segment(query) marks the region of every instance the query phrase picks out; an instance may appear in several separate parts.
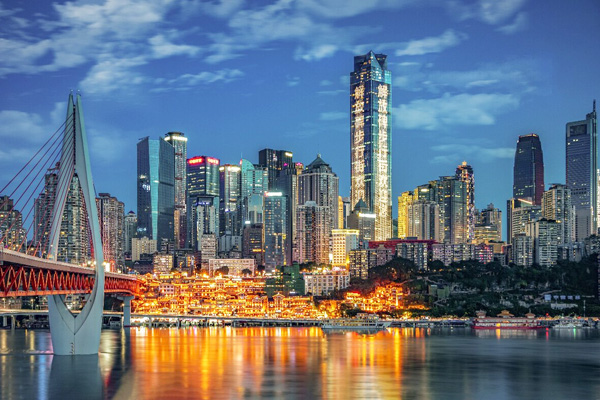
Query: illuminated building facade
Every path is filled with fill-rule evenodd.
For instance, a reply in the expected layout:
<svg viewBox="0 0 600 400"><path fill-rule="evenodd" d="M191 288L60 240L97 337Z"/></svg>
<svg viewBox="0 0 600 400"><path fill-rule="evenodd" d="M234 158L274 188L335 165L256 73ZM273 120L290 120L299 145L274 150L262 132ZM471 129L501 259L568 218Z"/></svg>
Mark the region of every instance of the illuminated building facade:
<svg viewBox="0 0 600 400"><path fill-rule="evenodd" d="M153 254L157 252L157 241L146 237L140 238L132 238L132 261L134 262L140 260L142 254Z"/></svg>
<svg viewBox="0 0 600 400"><path fill-rule="evenodd" d="M187 160L187 236L187 247L197 250L198 244L199 232L208 232L215 235L219 235L220 177L220 160L216 158L205 156L197 156ZM202 208L200 218L199 212L195 209L199 206ZM200 229L197 225L200 220L203 224Z"/></svg>
<svg viewBox="0 0 600 400"><path fill-rule="evenodd" d="M468 210L467 187L466 183L454 176L442 176L439 180L430 182L433 187L433 192L435 200L439 205L440 209L440 217L443 223L443 233L442 237L444 242L456 244L467 242Z"/></svg>
<svg viewBox="0 0 600 400"><path fill-rule="evenodd" d="M116 266L124 266L124 204L116 198L107 193L100 193L96 199L103 249L104 260L109 263L112 271L116 271Z"/></svg>
<svg viewBox="0 0 600 400"><path fill-rule="evenodd" d="M173 243L174 237L175 166L175 152L173 146L161 138L157 139L150 139L146 136L137 145L137 198L138 220L138 232L142 235L161 242L165 240Z"/></svg>
<svg viewBox="0 0 600 400"><path fill-rule="evenodd" d="M293 153L286 150L275 150L267 148L259 151L259 165L267 170L268 176L268 190L276 190L277 179L283 169L293 166Z"/></svg>
<svg viewBox="0 0 600 400"><path fill-rule="evenodd" d="M243 159L240 161L241 175L240 203L241 211L241 224L244 226L248 224L252 224L263 223L263 202L264 192L268 190L268 173L266 168L252 164L250 161Z"/></svg>
<svg viewBox="0 0 600 400"><path fill-rule="evenodd" d="M124 216L123 237L123 247L125 255L130 258L132 253L132 240L137 234L137 216L132 210Z"/></svg>
<svg viewBox="0 0 600 400"><path fill-rule="evenodd" d="M232 276L242 276L245 269L250 271L250 275L254 275L256 267L256 263L255 259L211 259L209 262L209 275L212 276L216 273L215 272L224 267L227 267L228 271L227 275Z"/></svg>
<svg viewBox="0 0 600 400"><path fill-rule="evenodd" d="M263 231L264 227L262 223L258 223L254 224L246 224L243 229L242 254L242 258L255 258L257 265L264 265L265 262L264 257L264 238Z"/></svg>
<svg viewBox="0 0 600 400"><path fill-rule="evenodd" d="M406 207L408 226L407 236L415 238L419 240L434 240L440 242L442 241L442 231L440 223L440 209L438 203L431 201L417 201L410 204Z"/></svg>
<svg viewBox="0 0 600 400"><path fill-rule="evenodd" d="M354 57L354 70L350 75L351 146L351 203L354 208L360 200L364 201L370 212L376 215L375 224L375 240L383 240L392 237L392 186L391 173L392 169L391 158L392 123L391 118L391 73L387 68L387 56L383 54L375 54L371 50L368 54Z"/></svg>
<svg viewBox="0 0 600 400"><path fill-rule="evenodd" d="M355 229L332 229L332 258L331 263L333 267L348 267L349 263L349 257L350 251L358 248L358 243L359 231Z"/></svg>
<svg viewBox="0 0 600 400"><path fill-rule="evenodd" d="M286 262L288 265L292 263L293 253L293 246L296 242L296 235L297 231L296 226L297 218L296 211L299 201L298 179L304 168L303 163L296 163L290 166L289 165L284 168L280 172L275 185L277 192L281 192L287 199L286 204L287 210L286 241L286 253L285 251Z"/></svg>
<svg viewBox="0 0 600 400"><path fill-rule="evenodd" d="M372 240L375 240L375 223L376 215L370 212L363 200L359 200L354 209L347 218L347 229L354 229L359 231L359 241L364 242Z"/></svg>
<svg viewBox="0 0 600 400"><path fill-rule="evenodd" d="M293 261L300 263L314 263L318 265L329 263L329 242L331 231L330 223L331 221L330 209L326 206L319 206L315 201L308 201L303 205L297 207L296 242L294 248L294 257Z"/></svg>
<svg viewBox="0 0 600 400"><path fill-rule="evenodd" d="M533 241L534 257L534 262L543 267L550 267L557 264L560 226L556 221L543 218L528 223L526 229L526 235L532 237Z"/></svg>
<svg viewBox="0 0 600 400"><path fill-rule="evenodd" d="M474 239L474 232L476 212L475 205L475 186L473 168L465 161L457 167L455 174L456 178L463 182L465 184L466 196L466 233L465 231L466 238L466 242L471 243Z"/></svg>
<svg viewBox="0 0 600 400"><path fill-rule="evenodd" d="M502 211L494 206L493 204L489 204L486 209L483 209L476 214L475 233L474 243L477 243L502 242Z"/></svg>
<svg viewBox="0 0 600 400"><path fill-rule="evenodd" d="M319 154L315 160L306 167L298 177L298 204L303 205L310 201L314 202L319 206L327 207L326 212L328 216L330 229L338 228L339 212L339 179L328 164L324 161Z"/></svg>
<svg viewBox="0 0 600 400"><path fill-rule="evenodd" d="M554 220L558 225L558 244L564 244L571 243L574 238L574 213L572 208L571 195L571 191L565 185L559 184L554 184L543 194L542 201L542 217L548 220Z"/></svg>
<svg viewBox="0 0 600 400"><path fill-rule="evenodd" d="M219 167L220 181L220 235L224 235L228 232L229 235L237 236L241 235L241 225L239 215L239 211L241 183L241 168L236 165L226 164Z"/></svg>
<svg viewBox="0 0 600 400"><path fill-rule="evenodd" d="M265 192L264 205L264 235L265 257L265 266L272 270L276 267L287 265L288 261L286 257L288 244L287 231L288 233L287 202L287 197L280 192Z"/></svg>
<svg viewBox="0 0 600 400"><path fill-rule="evenodd" d="M529 236L524 233L519 233L512 238L512 262L518 266L529 267L533 264L534 260L534 251L533 238Z"/></svg>
<svg viewBox="0 0 600 400"><path fill-rule="evenodd" d="M174 149L174 165L175 169L174 174L174 192L175 196L174 205L174 235L176 248L186 248L187 223L186 208L187 198L186 200L187 172L186 162L187 158L187 139L182 132L168 132L165 136L164 140L172 145Z"/></svg>
<svg viewBox="0 0 600 400"><path fill-rule="evenodd" d="M23 220L21 212L14 209L14 204L13 200L7 196L0 196L0 246L16 251L25 251L27 247L26 238L26 232L23 226Z"/></svg>
<svg viewBox="0 0 600 400"><path fill-rule="evenodd" d="M514 165L513 198L522 199L529 199L535 205L541 205L542 197L545 188L544 179L544 167L543 154L540 140L537 134L531 133L531 134L519 136L516 149Z"/></svg>
<svg viewBox="0 0 600 400"><path fill-rule="evenodd" d="M345 269L343 270L333 270L325 272L315 273L305 273L303 274L305 285L305 290L304 294L311 294L314 296L326 296L335 290L342 290L349 286L350 282L350 275Z"/></svg>
<svg viewBox="0 0 600 400"><path fill-rule="evenodd" d="M540 218L542 214L541 206L533 205L530 200L520 199L514 199L514 198L507 201L507 224L508 222L507 231L507 242L512 245L512 240L516 235L525 233L527 224Z"/></svg>
<svg viewBox="0 0 600 400"><path fill-rule="evenodd" d="M398 198L398 207L397 230L397 235L400 239L409 236L408 229L409 224L408 213L408 207L412 204L413 200L413 192L407 191L401 194Z"/></svg>
<svg viewBox="0 0 600 400"><path fill-rule="evenodd" d="M575 226L576 240L580 241L593 234L597 234L598 222L598 191L597 140L597 122L596 105L594 100L592 112L587 114L585 120L566 123L566 185L571 191L572 203L575 208Z"/></svg>

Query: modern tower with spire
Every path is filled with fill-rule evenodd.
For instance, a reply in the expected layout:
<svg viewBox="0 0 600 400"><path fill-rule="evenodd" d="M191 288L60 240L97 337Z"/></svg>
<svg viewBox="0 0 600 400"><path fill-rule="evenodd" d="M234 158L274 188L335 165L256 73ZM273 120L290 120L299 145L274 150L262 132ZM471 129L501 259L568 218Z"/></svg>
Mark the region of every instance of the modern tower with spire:
<svg viewBox="0 0 600 400"><path fill-rule="evenodd" d="M387 68L387 55L370 52L366 54L354 57L354 70L350 75L351 138L351 206L355 207L359 201L363 200L367 207L375 216L375 240L384 240L392 237L392 217L391 142L392 138L391 103L391 72Z"/></svg>

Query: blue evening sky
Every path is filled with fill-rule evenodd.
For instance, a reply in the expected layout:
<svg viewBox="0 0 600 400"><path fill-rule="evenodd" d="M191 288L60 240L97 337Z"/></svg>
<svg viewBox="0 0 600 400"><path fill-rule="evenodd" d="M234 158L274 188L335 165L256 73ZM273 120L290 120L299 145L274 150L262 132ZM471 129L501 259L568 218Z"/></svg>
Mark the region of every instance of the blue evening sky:
<svg viewBox="0 0 600 400"><path fill-rule="evenodd" d="M476 206L483 209L490 201L503 210L512 192L512 168L517 135L533 132L540 134L546 167L546 184L565 182L564 149L565 122L584 119L596 97L600 98L600 1L565 1L487 0L343 0L217 1L123 0L52 2L44 0L0 1L0 179L1 187L63 121L69 90L81 90L96 190L108 192L125 202L127 210L136 210L136 144L139 138L163 136L167 131L183 131L188 138L188 157L204 154L220 158L223 163L237 163L241 156L257 163L259 150L266 147L293 151L295 160L309 164L319 152L340 177L340 194L349 196L349 77L355 55L372 51L386 53L393 80L393 182L394 216L398 194L442 175L451 175L463 159L473 166L476 180Z"/></svg>

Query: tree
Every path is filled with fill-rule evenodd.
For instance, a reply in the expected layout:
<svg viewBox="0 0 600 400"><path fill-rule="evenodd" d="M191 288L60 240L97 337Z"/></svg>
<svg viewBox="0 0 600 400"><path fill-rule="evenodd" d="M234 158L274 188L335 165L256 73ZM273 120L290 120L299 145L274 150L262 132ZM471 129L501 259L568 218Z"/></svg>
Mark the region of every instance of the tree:
<svg viewBox="0 0 600 400"><path fill-rule="evenodd" d="M242 275L245 276L250 276L252 275L252 271L250 269L244 268L241 272Z"/></svg>
<svg viewBox="0 0 600 400"><path fill-rule="evenodd" d="M228 266L223 266L215 271L215 273L221 275L221 276L225 276L229 274L229 270Z"/></svg>

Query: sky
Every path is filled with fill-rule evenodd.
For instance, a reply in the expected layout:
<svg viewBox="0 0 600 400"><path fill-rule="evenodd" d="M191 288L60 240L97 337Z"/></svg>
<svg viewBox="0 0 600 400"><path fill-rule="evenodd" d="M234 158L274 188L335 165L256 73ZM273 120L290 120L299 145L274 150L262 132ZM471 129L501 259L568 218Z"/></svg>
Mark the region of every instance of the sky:
<svg viewBox="0 0 600 400"><path fill-rule="evenodd" d="M340 177L340 195L349 196L350 166L350 124L349 75L353 68L353 57L371 50L388 55L388 67L392 73L392 173L394 216L398 194L444 175L453 175L457 165L465 160L474 168L476 208L485 208L490 202L503 210L512 194L513 159L518 136L532 132L539 134L544 154L546 185L565 182L565 123L585 119L594 98L600 98L600 44L600 2L594 0L559 1L493 0L281 0L277 1L117 0L54 2L43 0L14 1L0 0L0 187L4 185L63 122L70 90L81 92L96 192L108 192L125 203L126 210L136 211L136 143L145 136L156 138L170 131L182 131L188 138L188 156L205 155L219 158L222 163L238 163L241 157L257 163L260 148L292 150L295 160L309 164L319 153Z"/></svg>

